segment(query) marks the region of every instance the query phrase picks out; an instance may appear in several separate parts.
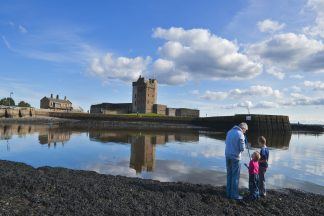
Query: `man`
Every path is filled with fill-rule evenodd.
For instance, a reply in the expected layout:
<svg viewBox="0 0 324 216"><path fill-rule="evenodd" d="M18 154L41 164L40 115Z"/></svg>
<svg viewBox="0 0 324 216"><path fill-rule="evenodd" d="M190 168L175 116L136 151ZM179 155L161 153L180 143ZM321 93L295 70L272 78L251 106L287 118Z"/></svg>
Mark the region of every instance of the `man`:
<svg viewBox="0 0 324 216"><path fill-rule="evenodd" d="M238 125L240 126L235 126L227 132L225 144L226 144L225 153L226 160L227 176L227 182L226 193L228 198L239 200L243 198L239 195L238 187L239 188L240 169L241 165L240 161L241 159L241 153L244 151L245 139L244 133L248 130L248 125L243 122Z"/></svg>

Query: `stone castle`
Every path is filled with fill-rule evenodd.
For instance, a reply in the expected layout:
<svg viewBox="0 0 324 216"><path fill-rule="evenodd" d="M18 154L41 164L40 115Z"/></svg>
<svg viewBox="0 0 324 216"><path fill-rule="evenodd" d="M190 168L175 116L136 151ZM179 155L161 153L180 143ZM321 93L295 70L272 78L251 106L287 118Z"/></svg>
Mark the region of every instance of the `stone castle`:
<svg viewBox="0 0 324 216"><path fill-rule="evenodd" d="M146 81L145 80L141 75L137 81L132 83L133 88L132 101L132 112L135 113L153 113L153 105L157 103L157 80L153 79L150 79Z"/></svg>
<svg viewBox="0 0 324 216"><path fill-rule="evenodd" d="M169 108L165 105L157 104L157 99L158 83L156 79L152 79L146 80L140 76L137 81L132 83L132 91L133 89L132 97L132 103L104 103L92 105L90 109L90 113L113 114L122 114L137 113L141 114L152 113L163 115L171 116L190 117L199 117L199 110L194 109L182 108Z"/></svg>

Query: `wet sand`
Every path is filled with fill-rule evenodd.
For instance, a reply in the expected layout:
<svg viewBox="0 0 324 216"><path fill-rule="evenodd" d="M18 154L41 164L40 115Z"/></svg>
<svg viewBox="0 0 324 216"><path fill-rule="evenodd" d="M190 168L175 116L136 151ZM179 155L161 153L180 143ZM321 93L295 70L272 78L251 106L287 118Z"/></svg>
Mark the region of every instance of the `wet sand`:
<svg viewBox="0 0 324 216"><path fill-rule="evenodd" d="M42 167L37 169L19 162L0 161L0 215L7 215L324 215L324 196L312 194L290 189L274 190L268 191L268 196L257 201L251 201L245 200L241 202L229 200L225 197L225 188L185 183L163 183L158 181L99 174L91 171L81 171L62 168Z"/></svg>

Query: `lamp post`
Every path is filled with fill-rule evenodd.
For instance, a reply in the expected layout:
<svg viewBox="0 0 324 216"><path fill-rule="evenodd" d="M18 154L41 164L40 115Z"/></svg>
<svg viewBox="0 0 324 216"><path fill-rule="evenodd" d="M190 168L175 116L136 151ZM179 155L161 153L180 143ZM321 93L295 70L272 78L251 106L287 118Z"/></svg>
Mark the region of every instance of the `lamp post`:
<svg viewBox="0 0 324 216"><path fill-rule="evenodd" d="M10 92L9 106L11 106L11 103L13 92Z"/></svg>

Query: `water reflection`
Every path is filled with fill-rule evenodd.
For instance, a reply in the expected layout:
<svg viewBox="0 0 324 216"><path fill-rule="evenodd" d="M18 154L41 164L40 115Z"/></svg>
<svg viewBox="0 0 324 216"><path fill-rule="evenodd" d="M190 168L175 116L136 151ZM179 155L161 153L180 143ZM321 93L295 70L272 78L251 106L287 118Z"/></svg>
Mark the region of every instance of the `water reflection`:
<svg viewBox="0 0 324 216"><path fill-rule="evenodd" d="M182 181L196 183L218 185L224 185L226 181L226 175L224 155L224 147L225 133L196 131L192 130L119 130L112 128L108 129L64 128L53 125L0 125L0 159L17 161L26 163L36 167L43 166L58 166L75 169L93 170L101 173L153 179L164 181ZM319 134L289 133L269 133L265 132L252 134L248 132L248 139L254 150L260 149L257 145L257 137L261 135L266 137L271 148L269 163L269 171L267 175L268 186L272 188L277 187L287 187L303 189L309 191L324 194L324 155L324 136ZM248 186L248 172L242 167L240 185L244 187ZM248 155L246 151L242 155L242 162L248 162Z"/></svg>
<svg viewBox="0 0 324 216"><path fill-rule="evenodd" d="M249 145L254 148L259 148L258 143L258 138L259 136L263 136L267 139L267 143L268 147L279 149L288 149L292 134L292 132L290 131L278 132L279 133L269 131L265 131L259 132L261 131L256 131L253 133L250 132L246 134ZM226 133L216 132L213 133L204 133L204 135L211 138L225 141L226 137Z"/></svg>
<svg viewBox="0 0 324 216"><path fill-rule="evenodd" d="M191 131L186 133L182 132L170 132L166 131L162 132L152 131L138 131L126 130L122 131L104 130L91 130L89 134L90 140L95 141L99 141L103 143L125 143L131 144L130 157L130 162L129 167L137 171L135 173L140 173L143 171L150 172L154 171L155 163L155 151L156 145L161 145L165 144L169 142L199 142L199 131Z"/></svg>
<svg viewBox="0 0 324 216"><path fill-rule="evenodd" d="M58 128L48 128L48 130L39 132L38 139L40 144L45 145L43 144L47 144L50 148L52 144L55 148L57 144L58 143L62 143L60 144L64 145L64 143L70 140L71 136L71 131L66 129L57 127Z"/></svg>
<svg viewBox="0 0 324 216"><path fill-rule="evenodd" d="M132 137L131 151L130 162L130 167L136 170L136 173L140 173L143 171L149 171L149 172L154 170L155 160L155 147L156 143L152 143L154 138L156 142L157 136L152 137L147 135L145 136L138 135L140 136L136 136ZM166 142L161 140L160 144L164 144ZM159 136L160 139L164 138L163 136Z"/></svg>

